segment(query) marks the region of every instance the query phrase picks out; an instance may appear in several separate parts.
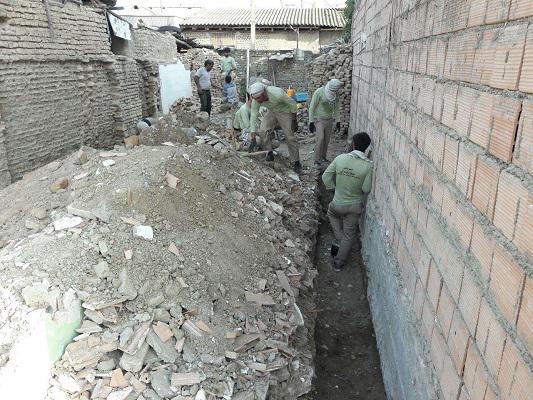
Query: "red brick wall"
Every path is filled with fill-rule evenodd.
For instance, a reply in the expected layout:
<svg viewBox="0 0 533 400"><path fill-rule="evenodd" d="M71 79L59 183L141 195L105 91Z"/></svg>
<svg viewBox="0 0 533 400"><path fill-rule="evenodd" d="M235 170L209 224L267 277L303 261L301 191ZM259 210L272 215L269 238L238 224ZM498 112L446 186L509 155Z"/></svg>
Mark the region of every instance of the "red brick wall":
<svg viewBox="0 0 533 400"><path fill-rule="evenodd" d="M384 222L397 261L400 278L410 300L417 330L428 349L428 360L434 369L443 399L494 399L526 400L533 393L532 358L533 342L533 156L533 0L360 0L353 19L354 53L351 132L369 131L374 141L375 179L372 198Z"/></svg>

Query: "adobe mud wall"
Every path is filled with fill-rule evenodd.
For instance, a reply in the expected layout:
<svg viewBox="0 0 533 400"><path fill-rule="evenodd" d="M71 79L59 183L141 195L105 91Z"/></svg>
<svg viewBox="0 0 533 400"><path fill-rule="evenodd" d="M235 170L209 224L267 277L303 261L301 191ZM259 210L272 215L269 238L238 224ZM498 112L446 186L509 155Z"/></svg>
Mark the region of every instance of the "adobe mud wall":
<svg viewBox="0 0 533 400"><path fill-rule="evenodd" d="M533 303L532 261L533 245L533 168L532 157L533 129L533 2L526 0L481 1L439 0L408 1L400 0L361 0L354 13L352 40L354 44L351 133L366 130L373 137L375 178L366 216L363 243L369 277L369 293L386 386L390 398L410 400L417 399L526 399L532 393Z"/></svg>
<svg viewBox="0 0 533 400"><path fill-rule="evenodd" d="M50 2L51 25L49 24L44 3L37 0L0 0L0 188L22 177L24 173L61 156L84 144L96 147L109 147L135 132L137 122L143 117L158 113L159 86L153 83L158 77L158 63L175 62L177 57L175 39L169 34L162 34L145 29L135 30L126 50L133 57L117 56L111 52L111 36L103 10L71 3ZM147 73L147 63L152 66Z"/></svg>

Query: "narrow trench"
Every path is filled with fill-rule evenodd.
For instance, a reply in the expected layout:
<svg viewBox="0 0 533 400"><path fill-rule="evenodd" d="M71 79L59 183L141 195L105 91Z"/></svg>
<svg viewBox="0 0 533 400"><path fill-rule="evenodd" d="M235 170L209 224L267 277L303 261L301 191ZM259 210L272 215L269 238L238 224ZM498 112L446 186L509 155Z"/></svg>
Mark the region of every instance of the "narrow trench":
<svg viewBox="0 0 533 400"><path fill-rule="evenodd" d="M317 298L316 296L317 318L315 331L316 353L316 375L312 395L314 400L350 400L354 399L377 400L386 399L380 367L380 361L369 306L366 295L366 278L359 239L355 242L348 266L341 272L334 271L330 265L330 246L333 236L326 213L332 194L326 191L321 184L320 198L322 207L321 220L317 237L315 261L319 274L316 281Z"/></svg>

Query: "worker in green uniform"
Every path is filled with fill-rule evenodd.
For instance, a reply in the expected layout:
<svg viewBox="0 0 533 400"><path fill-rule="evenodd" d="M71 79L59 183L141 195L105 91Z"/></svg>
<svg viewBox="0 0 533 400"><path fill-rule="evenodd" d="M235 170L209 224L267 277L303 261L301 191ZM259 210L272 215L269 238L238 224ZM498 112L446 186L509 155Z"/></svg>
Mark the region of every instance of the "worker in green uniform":
<svg viewBox="0 0 533 400"><path fill-rule="evenodd" d="M225 78L225 77L232 74L232 73L236 71L236 63L234 58L230 56L230 49L226 47L223 51L223 57L221 61L221 65L223 77L223 82ZM235 78L233 75L232 78L235 82Z"/></svg>
<svg viewBox="0 0 533 400"><path fill-rule="evenodd" d="M248 137L250 125L251 109L252 99L249 93L246 93L247 101L239 109L235 114L233 124L234 130L241 133L241 137L244 144L246 145L248 141Z"/></svg>
<svg viewBox="0 0 533 400"><path fill-rule="evenodd" d="M314 92L309 108L309 128L310 132L316 132L314 153L315 165L320 166L322 162L328 162L327 157L327 151L333 128L334 121L336 124L336 131L340 130L340 116L339 97L337 93L342 86L342 82L337 79L332 79L326 85L319 88Z"/></svg>
<svg viewBox="0 0 533 400"><path fill-rule="evenodd" d="M339 272L344 266L350 253L352 245L355 239L360 217L362 213L365 195L371 191L373 163L367 157L366 153L372 141L367 133L361 132L353 136L351 152L337 156L321 176L327 190L335 190L334 197L328 208L328 217L334 233L335 239L331 247L331 254L333 258L333 268Z"/></svg>
<svg viewBox="0 0 533 400"><path fill-rule="evenodd" d="M256 133L259 132L263 149L267 151L266 160L273 161L274 157L272 149L272 142L268 131L274 128L278 122L284 132L289 151L290 159L296 172L300 172L302 167L300 161L298 143L294 134L297 129L296 112L297 114L297 104L283 89L273 86L267 86L263 83L257 82L250 86L250 93L253 99L251 110L250 130L252 139L249 147L249 151L253 151L256 146ZM261 106L266 108L269 111L262 117L261 125L258 130L257 122L258 111Z"/></svg>

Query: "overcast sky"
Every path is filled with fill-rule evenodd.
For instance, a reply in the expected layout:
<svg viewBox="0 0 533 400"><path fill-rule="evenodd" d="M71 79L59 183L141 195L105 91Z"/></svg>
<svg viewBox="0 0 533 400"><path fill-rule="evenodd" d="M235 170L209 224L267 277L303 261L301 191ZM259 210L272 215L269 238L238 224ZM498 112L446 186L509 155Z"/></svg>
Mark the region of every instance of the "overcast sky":
<svg viewBox="0 0 533 400"><path fill-rule="evenodd" d="M250 0L233 0L230 2L222 2L219 0L117 0L117 6L130 7L136 5L140 7L155 8L163 7L166 8L182 7L225 8L246 8L250 7ZM256 0L256 8L272 8L295 7L302 7L306 8L315 7L344 7L345 0Z"/></svg>

